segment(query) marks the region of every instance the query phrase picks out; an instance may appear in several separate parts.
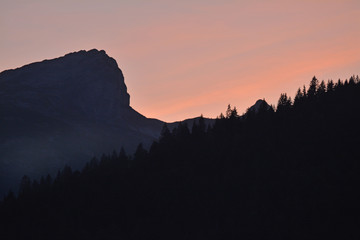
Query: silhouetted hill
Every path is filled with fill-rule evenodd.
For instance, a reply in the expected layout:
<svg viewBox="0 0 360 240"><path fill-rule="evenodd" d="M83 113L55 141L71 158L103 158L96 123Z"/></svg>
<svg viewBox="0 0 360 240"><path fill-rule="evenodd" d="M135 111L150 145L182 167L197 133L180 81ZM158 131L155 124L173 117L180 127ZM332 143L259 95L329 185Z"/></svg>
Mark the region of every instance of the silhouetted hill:
<svg viewBox="0 0 360 240"><path fill-rule="evenodd" d="M130 107L127 90L122 72L118 67L116 61L105 53L106 52L94 50L71 53L59 58L30 64L14 70L8 70L0 73L0 123L1 127L0 144L0 194L17 184L23 174L35 177L48 172L54 173L66 164L75 167L83 167L84 163L90 158L105 152L108 153L123 146L129 151L133 151L141 141L146 146L159 137L163 122L155 119L149 119L140 114Z"/></svg>
<svg viewBox="0 0 360 240"><path fill-rule="evenodd" d="M255 104L248 109L248 111L255 111L253 112L258 113L263 107L266 110L270 109L271 106L263 99L258 99L260 100L257 100Z"/></svg>
<svg viewBox="0 0 360 240"><path fill-rule="evenodd" d="M90 160L82 171L74 171L67 166L55 176L44 177L39 181L32 181L25 175L22 180L18 198L9 192L0 207L0 231L4 239L14 238L61 239L72 237L78 239L299 239L359 239L360 188L360 153L358 149L360 129L360 80L353 77L345 81L321 83L314 76L308 89L298 91L293 101L285 94L281 94L276 110L261 103L256 112L250 108L244 117L238 116L236 109L229 106L225 114L221 114L212 127L207 128L203 117L190 129L183 122L171 131L165 126L158 141L153 142L149 151L139 145L134 155L128 156L124 150Z"/></svg>
<svg viewBox="0 0 360 240"><path fill-rule="evenodd" d="M164 122L156 119L149 119L134 110L130 105L130 96L124 81L124 77L115 60L107 55L105 51L93 49L89 51L81 51L67 54L63 57L30 64L16 69L0 72L0 124L1 128L0 143L0 197L10 189L16 189L22 175L26 174L34 178L47 173L55 174L57 170L63 168L66 164L75 168L82 168L86 161L94 156L99 156L103 153L109 153L122 147L132 153L140 142L147 150L151 143L159 137ZM168 124L171 129L177 126L179 122ZM192 124L195 120L185 120ZM206 120L211 123L215 120Z"/></svg>

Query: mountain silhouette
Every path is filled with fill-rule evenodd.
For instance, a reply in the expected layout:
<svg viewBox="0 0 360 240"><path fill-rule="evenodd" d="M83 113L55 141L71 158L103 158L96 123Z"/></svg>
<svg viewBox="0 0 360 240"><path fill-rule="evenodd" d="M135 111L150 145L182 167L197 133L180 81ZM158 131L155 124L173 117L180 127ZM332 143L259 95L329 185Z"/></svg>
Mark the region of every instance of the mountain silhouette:
<svg viewBox="0 0 360 240"><path fill-rule="evenodd" d="M93 49L88 51L83 50L67 54L62 57L29 64L19 68L0 72L0 79L0 196L10 189L16 189L22 176L27 175L34 179L46 173L54 174L66 165L80 170L89 159L102 154L120 150L123 146L128 153L133 153L140 142L147 149L153 141L159 138L165 122L155 119L147 118L139 113L130 106L130 97L125 83L123 74L116 61L107 55L104 50ZM194 123L199 122L200 117L188 119L167 124L170 132L181 123L186 124L190 129ZM205 125L214 125L215 119L203 118ZM263 100L259 100L251 109L256 109Z"/></svg>
<svg viewBox="0 0 360 240"><path fill-rule="evenodd" d="M0 126L1 130L0 143L0 188L2 192L18 184L19 180L23 174L36 177L47 172L53 173L67 164L79 168L92 157L115 150L119 151L122 146L131 153L140 142L146 146L159 137L163 122L159 120L146 118L130 107L130 96L127 91L122 72L114 59L110 57L102 50L93 49L89 51L82 51L71 53L59 58L30 64L17 69L3 71L0 75Z"/></svg>
<svg viewBox="0 0 360 240"><path fill-rule="evenodd" d="M255 104L248 109L250 111L254 111L252 112L258 113L261 108L263 108L267 110L270 109L271 106L263 99L258 99L260 100L257 100Z"/></svg>

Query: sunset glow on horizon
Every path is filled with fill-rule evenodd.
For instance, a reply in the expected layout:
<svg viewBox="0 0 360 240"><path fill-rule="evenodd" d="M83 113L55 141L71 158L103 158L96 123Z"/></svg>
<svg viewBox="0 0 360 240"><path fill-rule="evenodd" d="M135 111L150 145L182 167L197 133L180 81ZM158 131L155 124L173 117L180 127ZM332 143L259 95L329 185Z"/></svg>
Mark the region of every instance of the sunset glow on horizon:
<svg viewBox="0 0 360 240"><path fill-rule="evenodd" d="M319 80L338 79L345 79L360 73L360 1L353 0L337 1L332 0L274 1L217 1L213 0L181 1L158 0L154 1L76 0L53 1L45 0L6 0L1 2L0 13L0 71L19 67L29 63L59 57L74 51L96 49L105 50L109 56L114 58L123 72L130 97L130 105L136 110L147 117L159 119L170 122L198 116L202 114L206 117L214 118L225 111L227 104L235 105L241 114L259 99L265 98L268 103L276 105L280 93L285 92L293 98L298 87L307 86L314 74Z"/></svg>

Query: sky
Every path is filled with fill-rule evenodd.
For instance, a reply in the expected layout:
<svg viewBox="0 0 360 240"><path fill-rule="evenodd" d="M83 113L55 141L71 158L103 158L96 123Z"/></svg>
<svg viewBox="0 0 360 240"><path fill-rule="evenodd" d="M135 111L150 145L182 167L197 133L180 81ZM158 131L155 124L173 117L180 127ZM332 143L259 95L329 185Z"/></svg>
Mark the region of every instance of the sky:
<svg viewBox="0 0 360 240"><path fill-rule="evenodd" d="M181 1L163 0L61 0L0 0L0 71L20 67L29 63L59 57L74 51L95 49L104 50L117 61L124 74L129 93L131 106L145 116L170 122L202 115L213 118L226 110L228 104L237 107L239 113L243 113L259 99L264 99L270 104L276 104L281 93L286 93L293 97L298 87L307 86L314 75L320 80L336 79L345 79L360 73L360 0L260 0L256 1L208 0L185 0Z"/></svg>

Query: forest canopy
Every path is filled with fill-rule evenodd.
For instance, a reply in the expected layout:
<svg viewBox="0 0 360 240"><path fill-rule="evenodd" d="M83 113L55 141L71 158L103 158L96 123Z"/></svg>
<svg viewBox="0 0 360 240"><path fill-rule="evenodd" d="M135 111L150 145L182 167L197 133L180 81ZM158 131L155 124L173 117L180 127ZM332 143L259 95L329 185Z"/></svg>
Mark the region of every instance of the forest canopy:
<svg viewBox="0 0 360 240"><path fill-rule="evenodd" d="M0 205L0 239L23 239L27 238L54 239L74 238L87 239L359 239L359 202L360 154L359 150L360 116L360 85L359 76L343 81L318 81L315 76L307 86L298 89L293 100L285 93L281 94L276 107L263 104L256 110L249 108L244 115L239 116L236 108L229 105L225 113L220 115L213 125L206 125L202 117L191 126L181 123L171 131L164 125L160 139L154 142L149 150L139 145L134 155L129 156L123 148L110 154L90 160L81 171L66 166L55 176L47 175L38 180L32 180L26 176L22 178L19 193L9 192Z"/></svg>

